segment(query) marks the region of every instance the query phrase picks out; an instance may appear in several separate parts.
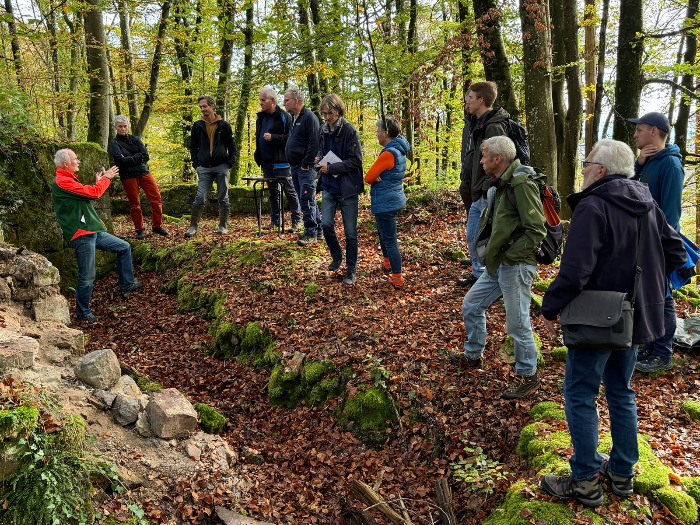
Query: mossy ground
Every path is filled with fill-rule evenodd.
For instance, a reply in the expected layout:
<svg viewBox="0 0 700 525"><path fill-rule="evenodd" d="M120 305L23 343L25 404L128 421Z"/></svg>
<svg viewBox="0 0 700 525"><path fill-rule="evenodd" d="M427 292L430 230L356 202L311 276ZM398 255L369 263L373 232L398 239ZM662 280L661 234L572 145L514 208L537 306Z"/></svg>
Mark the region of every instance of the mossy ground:
<svg viewBox="0 0 700 525"><path fill-rule="evenodd" d="M202 403L194 403L194 408L199 415L200 421L200 428L205 432L212 434L220 434L223 430L227 422L226 418L212 407Z"/></svg>
<svg viewBox="0 0 700 525"><path fill-rule="evenodd" d="M690 419L696 421L700 420L700 402L695 401L691 400L686 400L688 401L683 402L682 406L683 410L687 413Z"/></svg>
<svg viewBox="0 0 700 525"><path fill-rule="evenodd" d="M691 525L698 521L698 505L695 499L686 493L669 486L654 491L653 494L667 507L672 511L674 515L686 525Z"/></svg>
<svg viewBox="0 0 700 525"><path fill-rule="evenodd" d="M330 360L306 361L299 370L291 370L282 363L276 365L272 371L268 385L268 395L271 403L276 406L293 407L303 402L313 406L322 406L329 397L341 394L352 374L350 369L337 370L336 366Z"/></svg>
<svg viewBox="0 0 700 525"><path fill-rule="evenodd" d="M389 393L385 389L377 386L364 390L358 390L353 397L345 403L340 419L340 423L351 431L368 446L379 446L388 438L390 428L398 423L394 405Z"/></svg>
<svg viewBox="0 0 700 525"><path fill-rule="evenodd" d="M554 361L561 362L565 362L568 350L566 346L562 346L554 348L550 351L550 355Z"/></svg>

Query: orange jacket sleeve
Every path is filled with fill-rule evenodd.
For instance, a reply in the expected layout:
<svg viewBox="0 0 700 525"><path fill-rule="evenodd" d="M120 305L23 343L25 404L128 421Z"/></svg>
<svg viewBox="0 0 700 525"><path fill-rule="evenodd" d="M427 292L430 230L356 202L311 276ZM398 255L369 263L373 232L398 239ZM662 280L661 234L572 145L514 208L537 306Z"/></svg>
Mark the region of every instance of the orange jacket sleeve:
<svg viewBox="0 0 700 525"><path fill-rule="evenodd" d="M395 163L394 157L392 153L388 151L383 151L370 168L365 176L365 181L369 184L374 183L381 173L394 167Z"/></svg>

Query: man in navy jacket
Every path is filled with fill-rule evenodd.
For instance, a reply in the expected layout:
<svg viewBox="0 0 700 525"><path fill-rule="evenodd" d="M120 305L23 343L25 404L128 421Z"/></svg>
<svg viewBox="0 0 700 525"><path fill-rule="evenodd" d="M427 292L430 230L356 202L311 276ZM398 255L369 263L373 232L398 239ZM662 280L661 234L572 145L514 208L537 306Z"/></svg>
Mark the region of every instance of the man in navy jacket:
<svg viewBox="0 0 700 525"><path fill-rule="evenodd" d="M679 148L674 144L666 144L666 139L670 130L670 124L664 113L652 112L637 118L627 119L636 125L635 138L639 154L634 166L636 179L648 185L651 195L663 212L667 221L676 231L680 231L681 204L684 176ZM637 370L646 373L672 368L672 348L676 325L675 305L669 288L667 288L664 307L665 332L659 338L644 345L638 356Z"/></svg>

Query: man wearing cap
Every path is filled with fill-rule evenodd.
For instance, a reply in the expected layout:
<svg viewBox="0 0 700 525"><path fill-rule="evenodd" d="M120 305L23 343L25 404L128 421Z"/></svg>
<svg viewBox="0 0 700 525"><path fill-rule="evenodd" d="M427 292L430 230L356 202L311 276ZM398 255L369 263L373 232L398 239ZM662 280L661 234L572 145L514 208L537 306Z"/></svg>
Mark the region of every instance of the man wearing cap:
<svg viewBox="0 0 700 525"><path fill-rule="evenodd" d="M684 175L679 147L674 144L665 144L670 130L670 122L664 114L657 112L650 112L639 118L630 118L629 121L637 126L634 136L639 155L635 163L635 179L647 184L652 196L663 212L667 221L676 231L680 231L681 203L684 179ZM638 361L635 367L638 371L648 373L672 368L672 347L676 324L675 306L668 285L665 299L664 314L665 335L658 340L646 344L638 353Z"/></svg>

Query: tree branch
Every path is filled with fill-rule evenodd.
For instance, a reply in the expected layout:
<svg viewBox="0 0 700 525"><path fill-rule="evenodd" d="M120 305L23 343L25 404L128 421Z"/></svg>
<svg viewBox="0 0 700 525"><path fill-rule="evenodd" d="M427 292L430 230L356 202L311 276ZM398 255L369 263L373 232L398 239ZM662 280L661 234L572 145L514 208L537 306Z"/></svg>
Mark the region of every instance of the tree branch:
<svg viewBox="0 0 700 525"><path fill-rule="evenodd" d="M668 85L675 88L679 90L686 95L696 100L700 99L699 95L693 91L689 90L676 82L672 80L656 78L652 78L650 79L646 79L643 83L644 85L651 84L655 83Z"/></svg>

